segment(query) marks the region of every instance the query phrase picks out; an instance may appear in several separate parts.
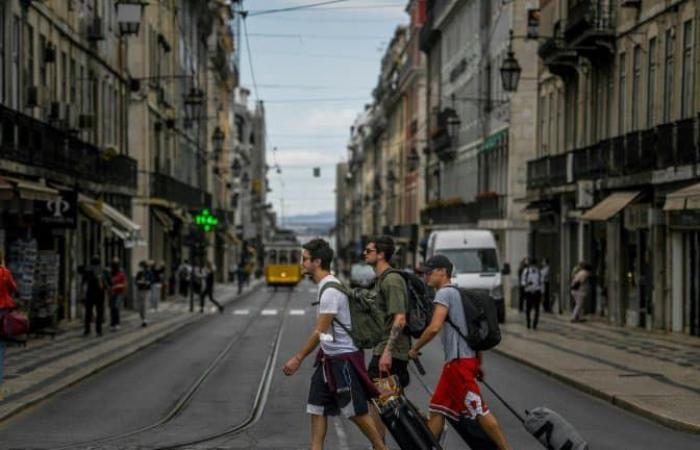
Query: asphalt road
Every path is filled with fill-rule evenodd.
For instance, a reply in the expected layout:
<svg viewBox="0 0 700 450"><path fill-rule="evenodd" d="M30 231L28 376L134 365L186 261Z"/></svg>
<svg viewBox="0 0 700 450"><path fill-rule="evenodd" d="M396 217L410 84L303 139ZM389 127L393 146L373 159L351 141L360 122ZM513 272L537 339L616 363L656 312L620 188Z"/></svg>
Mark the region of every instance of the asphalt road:
<svg viewBox="0 0 700 450"><path fill-rule="evenodd" d="M54 449L63 447L81 449L157 449L195 441L231 429L231 434L205 442L187 445L181 448L209 449L213 448L294 450L308 448L309 420L304 411L312 365L309 359L295 376L285 378L280 367L305 341L313 324L313 285L307 282L299 286L294 293L262 289L230 305L223 316L213 316L131 357L0 425L0 449ZM668 429L566 386L541 373L490 352L486 358L486 372L488 381L519 410L545 405L563 414L590 443L592 449L697 449L699 437ZM503 426L514 450L543 448L524 431L519 422L489 392L485 392L486 402ZM326 448L335 450L366 449L370 446L350 421L337 419L330 422ZM442 362L442 351L438 341L424 351L423 362L428 372L424 380L428 386L435 386ZM428 394L415 378L407 395L422 408L427 408ZM466 448L452 431L447 434L446 449ZM271 364L271 377L264 376Z"/></svg>

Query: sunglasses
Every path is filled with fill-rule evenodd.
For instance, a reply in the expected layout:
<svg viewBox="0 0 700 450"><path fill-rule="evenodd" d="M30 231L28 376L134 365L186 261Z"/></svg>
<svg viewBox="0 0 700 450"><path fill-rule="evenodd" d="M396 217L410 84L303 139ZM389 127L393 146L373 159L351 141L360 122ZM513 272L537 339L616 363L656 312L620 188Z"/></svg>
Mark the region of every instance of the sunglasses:
<svg viewBox="0 0 700 450"><path fill-rule="evenodd" d="M376 249L366 248L365 248L362 253L365 254L370 254L368 253L376 252Z"/></svg>

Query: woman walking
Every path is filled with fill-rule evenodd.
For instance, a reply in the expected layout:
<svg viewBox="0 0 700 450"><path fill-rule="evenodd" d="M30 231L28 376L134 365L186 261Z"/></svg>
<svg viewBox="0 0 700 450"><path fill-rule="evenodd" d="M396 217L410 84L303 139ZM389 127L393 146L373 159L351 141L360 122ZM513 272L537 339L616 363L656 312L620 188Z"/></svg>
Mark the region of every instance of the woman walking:
<svg viewBox="0 0 700 450"><path fill-rule="evenodd" d="M572 296L575 304L570 322L579 322L583 320L582 316L583 314L582 310L589 294L589 278L591 274L591 268L589 264L585 262L580 262L578 266L579 270L575 274L572 279L570 287Z"/></svg>
<svg viewBox="0 0 700 450"><path fill-rule="evenodd" d="M125 272L121 269L119 259L115 258L112 262L111 271L110 313L111 331L118 331L120 328L120 309L122 308L127 285Z"/></svg>
<svg viewBox="0 0 700 450"><path fill-rule="evenodd" d="M17 307L11 296L17 289L15 281L9 269L5 266L4 255L3 251L0 248L0 322L6 313ZM0 339L0 400L4 400L4 391L2 387L4 375L5 342Z"/></svg>

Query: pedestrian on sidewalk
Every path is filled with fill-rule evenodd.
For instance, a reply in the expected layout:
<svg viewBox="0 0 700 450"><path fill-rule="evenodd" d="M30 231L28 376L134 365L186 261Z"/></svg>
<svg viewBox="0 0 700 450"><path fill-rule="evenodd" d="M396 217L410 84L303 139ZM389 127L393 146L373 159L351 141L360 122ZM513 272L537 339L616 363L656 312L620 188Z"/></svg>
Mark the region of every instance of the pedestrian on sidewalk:
<svg viewBox="0 0 700 450"><path fill-rule="evenodd" d="M200 313L204 312L205 299L208 298L213 304L217 306L220 313L224 313L224 306L215 299L213 295L214 288L214 284L215 273L214 268L211 262L207 260L206 266L203 270L204 288L200 296Z"/></svg>
<svg viewBox="0 0 700 450"><path fill-rule="evenodd" d="M430 401L428 426L438 441L445 427L445 416L457 420L462 416L467 416L477 422L499 449L506 450L510 447L498 422L483 400L477 380L483 379L482 362L482 354L473 350L461 335L467 335L467 325L460 293L456 285L450 283L454 264L445 255L437 255L430 258L420 269L424 276L428 285L437 290L434 302L435 306L430 324L413 346L409 352L409 358L418 359L421 349L442 331L442 340L445 357L445 362L438 384Z"/></svg>
<svg viewBox="0 0 700 450"><path fill-rule="evenodd" d="M149 264L145 261L141 261L139 264L139 270L136 274L135 278L136 290L135 305L139 313L142 323L142 327L146 327L148 325L147 318L147 302L149 301L151 290L151 272L149 269Z"/></svg>
<svg viewBox="0 0 700 450"><path fill-rule="evenodd" d="M237 273L236 271L237 279L237 291L239 295L240 295L243 289L245 283L246 273L245 264L244 262L240 262L237 267Z"/></svg>
<svg viewBox="0 0 700 450"><path fill-rule="evenodd" d="M120 311L123 306L127 288L127 281L125 272L121 269L119 258L114 258L112 262L111 273L110 311L110 323L112 331L118 331L120 328Z"/></svg>
<svg viewBox="0 0 700 450"><path fill-rule="evenodd" d="M94 316L95 330L98 337L102 337L102 326L104 319L105 293L108 286L104 274L104 270L101 265L101 261L99 255L94 255L91 259L89 267L83 270L82 285L82 289L85 308L84 325L84 331L83 336L89 336L91 332L91 325Z"/></svg>
<svg viewBox="0 0 700 450"><path fill-rule="evenodd" d="M521 282L525 293L526 313L526 320L527 328L536 330L538 324L540 311L540 305L542 294L542 278L540 270L534 258L529 260L529 264L522 273ZM534 309L534 321L531 323L531 313Z"/></svg>
<svg viewBox="0 0 700 450"><path fill-rule="evenodd" d="M519 288L518 290L519 296L518 300L519 310L520 313L524 312L525 298L525 291L523 283L521 282L523 273L529 265L529 261L528 257L524 257L521 261L518 268L518 280Z"/></svg>
<svg viewBox="0 0 700 450"><path fill-rule="evenodd" d="M574 300L574 307L571 318L571 322L579 322L583 321L583 308L588 298L590 290L589 281L591 273L591 266L585 262L579 262L579 269L575 274L572 279L570 287L571 289L571 294Z"/></svg>
<svg viewBox="0 0 700 450"><path fill-rule="evenodd" d="M553 312L552 308L553 306L551 300L550 268L549 263L547 258L543 258L542 263L540 269L542 280L542 298L543 308L544 312L549 313Z"/></svg>
<svg viewBox="0 0 700 450"><path fill-rule="evenodd" d="M10 270L5 266L4 253L2 249L0 249L0 322L4 315L16 308L16 305L11 295L17 291L17 286ZM4 378L4 364L6 345L4 341L0 338L0 401L4 399L5 395L2 385Z"/></svg>
<svg viewBox="0 0 700 450"><path fill-rule="evenodd" d="M322 239L314 239L303 246L302 266L304 274L310 277L319 287L316 325L313 332L302 349L286 362L283 368L284 375L290 376L297 372L303 360L320 345L311 382L306 410L311 417L311 450L323 450L328 422L327 417L341 414L355 423L372 444L374 449L382 450L387 449L369 413L368 402L371 397L376 397L378 393L367 372L364 361L364 353L354 345L352 339L344 328L352 329L348 297L338 289L331 286L324 288L329 283L339 285L340 281L329 272L334 253L327 242Z"/></svg>
<svg viewBox="0 0 700 450"><path fill-rule="evenodd" d="M165 271L163 263L157 263L154 261L149 261L149 269L151 272L151 283L150 306L151 309L157 311L161 300Z"/></svg>
<svg viewBox="0 0 700 450"><path fill-rule="evenodd" d="M189 262L189 260L185 260L179 267L177 272L178 274L178 288L180 296L184 298L188 298L192 275L192 267Z"/></svg>

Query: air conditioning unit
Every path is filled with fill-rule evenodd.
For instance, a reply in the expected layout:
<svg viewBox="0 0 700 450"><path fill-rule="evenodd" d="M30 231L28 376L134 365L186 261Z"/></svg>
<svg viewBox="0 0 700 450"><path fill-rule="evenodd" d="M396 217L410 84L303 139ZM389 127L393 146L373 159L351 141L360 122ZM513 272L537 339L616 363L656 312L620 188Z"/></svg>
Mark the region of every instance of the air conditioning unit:
<svg viewBox="0 0 700 450"><path fill-rule="evenodd" d="M78 117L78 128L84 130L88 129L92 129L94 126L94 119L92 115L88 114L80 114Z"/></svg>
<svg viewBox="0 0 700 450"><path fill-rule="evenodd" d="M102 18L96 15L89 23L87 27L87 39L91 41L97 41L104 40L105 38L104 22Z"/></svg>

